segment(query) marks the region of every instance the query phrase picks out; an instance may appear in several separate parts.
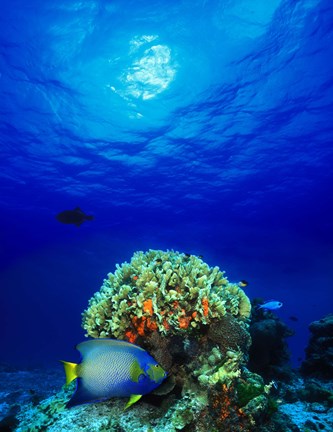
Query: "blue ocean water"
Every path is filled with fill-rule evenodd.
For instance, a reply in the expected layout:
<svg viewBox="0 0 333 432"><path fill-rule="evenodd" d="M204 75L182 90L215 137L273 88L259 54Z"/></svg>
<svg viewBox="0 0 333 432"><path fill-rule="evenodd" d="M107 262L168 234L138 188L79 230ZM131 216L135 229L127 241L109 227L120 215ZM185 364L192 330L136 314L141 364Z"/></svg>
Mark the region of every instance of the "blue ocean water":
<svg viewBox="0 0 333 432"><path fill-rule="evenodd" d="M73 346L84 338L81 322L81 313L107 273L114 271L116 263L129 261L135 250L172 249L204 256L205 262L225 270L230 281L249 280L246 292L250 298L276 299L284 303L276 313L297 333L290 340L294 365L302 355L308 336L307 324L332 311L333 246L333 6L330 0L263 0L125 1L88 1L13 0L1 3L0 28L0 117L1 172L0 285L1 361L13 364L47 364L73 356ZM54 216L61 211L78 207L95 218L79 227L59 223Z"/></svg>

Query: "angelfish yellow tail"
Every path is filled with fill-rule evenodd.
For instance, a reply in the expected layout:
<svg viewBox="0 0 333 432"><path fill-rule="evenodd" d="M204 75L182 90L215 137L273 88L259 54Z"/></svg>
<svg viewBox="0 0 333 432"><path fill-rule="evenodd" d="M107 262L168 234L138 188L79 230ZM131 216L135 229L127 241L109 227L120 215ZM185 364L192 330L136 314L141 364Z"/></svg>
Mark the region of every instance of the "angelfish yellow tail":
<svg viewBox="0 0 333 432"><path fill-rule="evenodd" d="M60 360L64 365L65 372L66 376L66 385L67 385L72 382L72 381L78 377L77 370L77 368L78 364L65 361Z"/></svg>

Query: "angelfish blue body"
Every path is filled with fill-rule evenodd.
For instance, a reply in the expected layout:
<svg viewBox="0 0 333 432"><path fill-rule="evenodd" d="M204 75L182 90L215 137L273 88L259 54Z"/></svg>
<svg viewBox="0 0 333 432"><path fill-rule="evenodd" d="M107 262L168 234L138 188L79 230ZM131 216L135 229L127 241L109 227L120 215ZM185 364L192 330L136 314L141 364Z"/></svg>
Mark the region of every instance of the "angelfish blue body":
<svg viewBox="0 0 333 432"><path fill-rule="evenodd" d="M67 380L67 384L74 379L77 379L77 389L67 405L69 407L85 403L103 401L113 397L133 397L135 394L135 400L128 403L128 407L142 396L150 392L160 385L167 375L163 369L145 350L138 346L125 341L110 339L94 339L78 344L76 347L81 354L82 358L79 364L64 362Z"/></svg>

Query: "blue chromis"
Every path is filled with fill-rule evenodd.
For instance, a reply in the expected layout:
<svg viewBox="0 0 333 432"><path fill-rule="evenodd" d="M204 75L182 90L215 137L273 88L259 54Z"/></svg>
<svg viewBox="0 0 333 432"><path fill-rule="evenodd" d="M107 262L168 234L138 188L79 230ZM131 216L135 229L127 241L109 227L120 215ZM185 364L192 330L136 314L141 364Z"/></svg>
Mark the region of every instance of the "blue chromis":
<svg viewBox="0 0 333 432"><path fill-rule="evenodd" d="M270 311L275 310L281 308L283 305L283 303L279 301L274 300L270 300L258 306L257 310L261 309L272 310Z"/></svg>
<svg viewBox="0 0 333 432"><path fill-rule="evenodd" d="M126 409L138 400L144 395L150 392L160 385L167 375L163 369L145 350L138 346L125 341L110 339L94 339L77 344L76 348L81 354L81 362L77 364L63 361L66 375L66 385L77 378L77 385L76 390L72 397L67 404L67 407L88 403L103 401L113 397L131 397L124 408Z"/></svg>

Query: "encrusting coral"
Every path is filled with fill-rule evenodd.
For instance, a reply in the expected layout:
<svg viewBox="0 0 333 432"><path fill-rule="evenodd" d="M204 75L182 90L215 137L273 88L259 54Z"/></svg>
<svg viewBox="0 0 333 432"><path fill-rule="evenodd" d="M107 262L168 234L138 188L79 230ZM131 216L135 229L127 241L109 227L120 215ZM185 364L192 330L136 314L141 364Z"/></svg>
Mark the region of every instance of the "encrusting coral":
<svg viewBox="0 0 333 432"><path fill-rule="evenodd" d="M173 251L150 250L146 253L136 252L129 263L116 266L116 271L105 280L101 288L89 302L89 307L83 314L83 326L88 336L96 338L110 337L134 342L148 351L168 373L166 381L152 393L145 396L134 406L124 412L119 406L125 406L117 399L91 406L80 406L76 408L78 417L100 412L99 420L104 419L105 407L109 407L108 422L102 425L95 422L97 431L118 430L122 432L147 431L154 432L188 430L195 432L206 431L209 423L211 432L222 430L235 431L257 431L261 421L254 412L265 412L268 402L267 388L260 377L248 371L246 365L251 338L248 330L251 307L249 299L237 283L230 283L218 267L211 268L198 257ZM63 426L68 411L60 410L53 427ZM42 423L53 424L44 408L40 415L48 416ZM75 426L77 430L91 430Z"/></svg>

